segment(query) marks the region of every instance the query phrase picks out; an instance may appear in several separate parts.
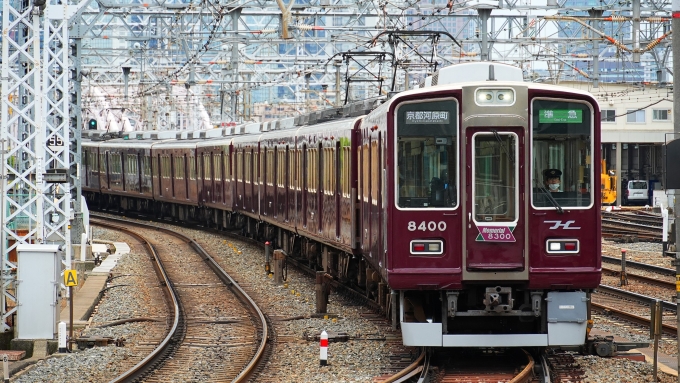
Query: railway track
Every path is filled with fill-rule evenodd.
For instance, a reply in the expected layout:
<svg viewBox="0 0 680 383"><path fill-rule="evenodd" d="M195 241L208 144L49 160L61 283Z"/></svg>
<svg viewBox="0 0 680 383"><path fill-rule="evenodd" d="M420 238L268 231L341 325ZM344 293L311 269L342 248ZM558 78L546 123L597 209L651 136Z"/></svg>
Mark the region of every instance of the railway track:
<svg viewBox="0 0 680 383"><path fill-rule="evenodd" d="M418 348L404 346L399 331L384 332L380 340L389 346L390 352L390 367L384 370L382 374L374 379L378 382L388 382L395 381L409 374L417 364L416 362L421 354ZM365 293L357 291L346 289L345 286L334 281L328 281L337 293L341 293L353 306L365 306L370 310L363 313L362 317L383 327L389 327L389 322L384 315L379 313L377 304L366 297ZM235 232L218 231L202 227L196 227L202 231L213 232L222 237L229 238L253 245L263 250L264 244L250 238L244 237ZM286 261L302 272L314 276L316 272L305 264L289 257ZM279 342L299 342L299 340L291 339L286 334L279 341L279 335L271 335ZM275 323L287 319L274 316L269 319ZM259 377L257 381L270 381L269 377ZM250 291L254 290L246 283L243 287ZM115 220L127 224L131 220ZM171 225L174 223L162 221L159 223ZM115 219L107 217L110 221Z"/></svg>
<svg viewBox="0 0 680 383"><path fill-rule="evenodd" d="M389 374L384 374L380 377L374 379L374 382L382 382L405 381L403 379L413 378L423 371L424 368L422 364L418 363L421 357L410 348L401 345L400 339L394 338L394 348L392 368ZM532 375L525 380L522 376L517 380L517 376L510 374L505 378L501 375L497 376L491 376L497 381L530 382L535 381L541 381ZM579 375L571 370L575 367L560 362L554 364L556 370L572 371L565 375L573 378L574 374ZM240 240L248 241L262 247L261 243L230 233L220 232L220 234L237 237ZM310 273L315 272L303 263L297 262L289 257L289 263L296 263L301 270L307 269ZM441 382L454 381L459 378L454 374L459 374L454 369L446 373L451 376ZM361 292L355 292L348 291L348 295L369 302ZM488 375L480 374L478 381L488 381ZM516 366L513 370L516 375L518 371ZM130 221L120 221L128 224ZM385 320L381 315L380 320ZM335 287L342 287L339 284ZM442 375L443 378L449 375ZM459 381L469 381L464 379ZM578 380L570 380L577 382ZM476 380L469 380L473 382Z"/></svg>
<svg viewBox="0 0 680 383"><path fill-rule="evenodd" d="M470 383L492 382L527 383L573 383L584 382L586 378L586 373L576 360L573 353L550 349L545 350L535 358L525 350L515 348L487 350L434 348L425 350L415 362L399 374L374 379L373 383L410 382L457 383L463 382Z"/></svg>
<svg viewBox="0 0 680 383"><path fill-rule="evenodd" d="M662 229L663 223L661 215L639 210L634 211L602 212L602 237L623 240L629 242L636 242L639 240L658 242L662 241Z"/></svg>
<svg viewBox="0 0 680 383"><path fill-rule="evenodd" d="M245 382L252 377L267 351L269 334L269 327L263 314L257 306L229 275L193 240L172 230L106 217L106 221L92 219L93 224L125 232L146 244L154 259L166 297L166 301L170 303L172 320L168 322L166 335L160 343L156 344L146 358L111 381L122 382L144 381L151 382L180 381ZM129 229L130 224L136 226L135 230Z"/></svg>

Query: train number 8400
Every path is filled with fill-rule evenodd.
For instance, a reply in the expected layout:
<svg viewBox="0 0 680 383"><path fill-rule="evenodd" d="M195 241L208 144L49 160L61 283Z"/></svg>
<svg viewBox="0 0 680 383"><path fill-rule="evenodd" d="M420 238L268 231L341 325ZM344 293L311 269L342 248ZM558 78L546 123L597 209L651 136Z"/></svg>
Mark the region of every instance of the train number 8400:
<svg viewBox="0 0 680 383"><path fill-rule="evenodd" d="M419 224L414 221L409 221L408 226L408 231L414 231L418 230L423 231L445 231L447 226L446 222L442 221L438 222L431 221L427 222L423 221Z"/></svg>

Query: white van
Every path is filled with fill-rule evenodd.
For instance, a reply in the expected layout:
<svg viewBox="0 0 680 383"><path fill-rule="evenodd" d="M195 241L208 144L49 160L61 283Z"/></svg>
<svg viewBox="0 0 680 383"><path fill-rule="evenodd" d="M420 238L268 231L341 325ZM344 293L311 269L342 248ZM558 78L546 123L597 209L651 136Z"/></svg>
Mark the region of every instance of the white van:
<svg viewBox="0 0 680 383"><path fill-rule="evenodd" d="M638 204L645 205L649 203L649 184L647 180L629 180L627 186L625 197L628 204Z"/></svg>

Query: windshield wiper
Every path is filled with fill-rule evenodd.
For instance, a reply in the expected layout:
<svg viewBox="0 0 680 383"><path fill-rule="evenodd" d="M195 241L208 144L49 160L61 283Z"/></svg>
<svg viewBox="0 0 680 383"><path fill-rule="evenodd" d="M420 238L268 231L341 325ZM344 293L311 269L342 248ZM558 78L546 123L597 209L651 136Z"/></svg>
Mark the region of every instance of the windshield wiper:
<svg viewBox="0 0 680 383"><path fill-rule="evenodd" d="M491 131L498 142L501 148L501 149L509 160L510 160L512 165L515 165L515 159L507 149L505 143L502 139L497 131L498 130L492 129Z"/></svg>
<svg viewBox="0 0 680 383"><path fill-rule="evenodd" d="M562 208L552 195L551 192L546 189L545 186L537 182L538 188L541 192L547 195L548 199L551 203L556 209L557 212L561 214L565 212L563 210Z"/></svg>

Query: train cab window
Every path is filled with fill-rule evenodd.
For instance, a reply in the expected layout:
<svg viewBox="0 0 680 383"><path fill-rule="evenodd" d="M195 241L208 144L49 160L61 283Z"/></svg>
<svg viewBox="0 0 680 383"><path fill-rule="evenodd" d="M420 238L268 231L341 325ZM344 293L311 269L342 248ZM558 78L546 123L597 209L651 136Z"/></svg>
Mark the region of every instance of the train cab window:
<svg viewBox="0 0 680 383"><path fill-rule="evenodd" d="M589 104L583 102L542 99L537 99L532 101L532 188L532 203L534 207L547 209L568 208L589 208L593 203L593 173L592 162L594 119L593 112ZM549 169L560 170L559 186L553 190L548 189L544 173Z"/></svg>
<svg viewBox="0 0 680 383"><path fill-rule="evenodd" d="M518 140L516 134L507 132L481 132L473 135L473 150L474 156L472 172L474 176L473 192L474 204L473 209L475 222L514 222L518 215L518 172L519 166L516 160L518 156Z"/></svg>
<svg viewBox="0 0 680 383"><path fill-rule="evenodd" d="M401 208L456 208L458 204L458 132L458 105L456 100L446 99L426 102L419 101L402 104L397 108L396 151L396 182L397 206Z"/></svg>

